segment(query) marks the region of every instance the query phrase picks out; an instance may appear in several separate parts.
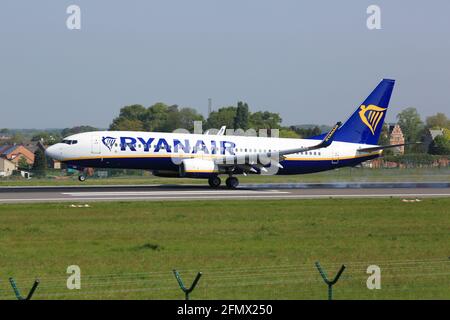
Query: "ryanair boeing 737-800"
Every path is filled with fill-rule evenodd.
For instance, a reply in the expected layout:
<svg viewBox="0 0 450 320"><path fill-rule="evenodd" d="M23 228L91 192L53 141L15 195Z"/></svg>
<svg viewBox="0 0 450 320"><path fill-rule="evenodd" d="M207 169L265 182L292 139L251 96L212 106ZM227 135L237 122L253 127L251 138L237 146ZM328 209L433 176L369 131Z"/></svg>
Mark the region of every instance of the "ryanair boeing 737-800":
<svg viewBox="0 0 450 320"><path fill-rule="evenodd" d="M217 135L203 134L120 131L104 131L80 133L67 137L61 142L49 147L46 151L47 155L64 163L69 167L82 171L86 168L118 168L151 170L155 176L206 178L211 187L219 187L221 183L220 174L227 175L226 184L227 188L236 188L239 182L235 175L252 173L259 174L273 174L286 175L311 173L360 164L365 161L379 157L385 148L397 147L402 145L393 145L379 146L378 143L395 80L383 79L373 91L344 124L337 123L329 133L304 139L295 139L264 137L230 136L222 134L223 130ZM82 174L79 178L82 182L86 177Z"/></svg>

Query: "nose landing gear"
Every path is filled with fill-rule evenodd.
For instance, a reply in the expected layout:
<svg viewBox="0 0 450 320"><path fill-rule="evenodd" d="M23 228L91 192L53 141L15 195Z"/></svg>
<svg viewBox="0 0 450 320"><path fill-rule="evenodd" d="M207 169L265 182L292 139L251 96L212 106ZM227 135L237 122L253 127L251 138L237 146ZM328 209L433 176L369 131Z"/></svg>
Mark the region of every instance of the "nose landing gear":
<svg viewBox="0 0 450 320"><path fill-rule="evenodd" d="M79 173L78 180L81 182L85 182L87 178L88 177L92 177L94 173L94 169L92 168L82 168L84 169L79 169L80 175Z"/></svg>

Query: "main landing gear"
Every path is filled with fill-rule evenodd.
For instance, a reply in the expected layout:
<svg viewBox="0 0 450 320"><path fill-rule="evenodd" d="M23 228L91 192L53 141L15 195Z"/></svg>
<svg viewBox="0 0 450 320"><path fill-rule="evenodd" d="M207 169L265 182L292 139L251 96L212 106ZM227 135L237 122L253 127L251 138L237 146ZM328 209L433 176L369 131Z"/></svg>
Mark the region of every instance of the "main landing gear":
<svg viewBox="0 0 450 320"><path fill-rule="evenodd" d="M214 188L218 188L219 187L221 183L221 179L217 176L213 176L208 179L208 184L209 182L210 187Z"/></svg>
<svg viewBox="0 0 450 320"><path fill-rule="evenodd" d="M86 180L86 176L84 174L80 174L78 177L78 179L80 182L84 182Z"/></svg>
<svg viewBox="0 0 450 320"><path fill-rule="evenodd" d="M236 177L230 176L230 177L226 179L226 185L228 189L235 189L239 185L239 181ZM214 177L210 177L208 180L209 185L213 188L217 188L220 187L221 183L221 181L220 177L216 176L212 176Z"/></svg>
<svg viewBox="0 0 450 320"><path fill-rule="evenodd" d="M237 188L238 184L239 186L239 181L236 177L230 176L230 177L226 179L226 185L228 189L233 189Z"/></svg>

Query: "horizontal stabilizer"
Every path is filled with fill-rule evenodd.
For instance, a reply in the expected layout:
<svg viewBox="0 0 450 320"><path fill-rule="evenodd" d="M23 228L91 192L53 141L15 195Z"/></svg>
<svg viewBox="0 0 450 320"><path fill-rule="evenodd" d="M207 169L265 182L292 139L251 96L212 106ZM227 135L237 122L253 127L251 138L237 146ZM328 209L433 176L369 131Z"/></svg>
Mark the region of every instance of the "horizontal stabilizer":
<svg viewBox="0 0 450 320"><path fill-rule="evenodd" d="M388 145L373 147L358 149L359 152L372 152L386 149L400 147L410 145L421 144L421 142L416 142L414 143L406 143L402 144Z"/></svg>

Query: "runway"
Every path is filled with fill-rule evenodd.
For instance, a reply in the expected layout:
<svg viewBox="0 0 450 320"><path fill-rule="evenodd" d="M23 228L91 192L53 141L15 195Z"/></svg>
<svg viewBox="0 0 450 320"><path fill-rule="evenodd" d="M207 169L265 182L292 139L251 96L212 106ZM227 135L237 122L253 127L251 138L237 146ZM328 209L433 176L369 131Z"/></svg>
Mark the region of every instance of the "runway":
<svg viewBox="0 0 450 320"><path fill-rule="evenodd" d="M392 197L403 198L450 197L450 187L448 183L430 183L370 184L353 183L341 184L276 184L244 185L234 190L229 190L225 188L214 189L201 185L175 185L93 186L32 187L0 187L0 204L5 203L61 202L127 201L165 201L188 200L212 200L275 199L313 199L336 198L388 198Z"/></svg>

